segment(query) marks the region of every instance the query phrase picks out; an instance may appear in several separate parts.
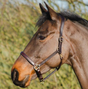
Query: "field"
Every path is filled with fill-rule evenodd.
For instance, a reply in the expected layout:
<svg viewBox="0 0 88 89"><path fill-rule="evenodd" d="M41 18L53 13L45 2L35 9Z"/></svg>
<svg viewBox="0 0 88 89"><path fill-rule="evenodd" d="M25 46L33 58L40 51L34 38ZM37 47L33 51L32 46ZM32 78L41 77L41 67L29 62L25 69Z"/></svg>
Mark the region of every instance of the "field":
<svg viewBox="0 0 88 89"><path fill-rule="evenodd" d="M17 2L11 3L7 0L0 0L0 89L23 89L19 87L14 85L12 82L11 77L11 69L15 61L18 57L19 56L21 51L23 50L30 40L38 28L35 25L41 13L37 2L37 5L36 2L30 0L28 1L28 5L24 4L21 4ZM60 68L60 70L54 74L48 79L45 82L41 83L40 83L38 79L32 81L29 87L24 89L80 89L80 86L78 81L76 77L74 72L71 67L65 64ZM85 8L85 13L81 14L79 13L82 13L81 9L78 8L78 11L74 13L76 13L83 17L83 18L88 19L88 14ZM76 9L74 8L73 10L72 8L70 4L71 4L75 7L72 1L72 3L67 2L69 3L69 9L73 11ZM60 11L59 5L58 7L57 4L54 4L57 8L58 11ZM54 2L51 0L48 1L52 3ZM48 73L44 75L44 76L48 74ZM50 6L52 6L51 3Z"/></svg>

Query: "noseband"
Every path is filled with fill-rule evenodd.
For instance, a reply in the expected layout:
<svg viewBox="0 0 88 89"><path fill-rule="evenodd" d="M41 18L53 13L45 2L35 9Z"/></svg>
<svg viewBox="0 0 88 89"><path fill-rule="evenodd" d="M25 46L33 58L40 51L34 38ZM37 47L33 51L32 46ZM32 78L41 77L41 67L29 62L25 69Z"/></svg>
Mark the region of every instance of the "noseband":
<svg viewBox="0 0 88 89"><path fill-rule="evenodd" d="M62 34L65 20L63 16L61 15L60 14L61 18L61 22L60 31L60 35L58 41L58 50L57 50L54 52L52 54L39 64L35 64L24 52L21 52L21 54L33 67L36 73L38 78L39 78L40 82L44 81L45 80L50 76L56 71L59 70L60 66L61 66L63 57L62 56L62 48L63 36L62 38L63 34ZM59 54L61 62L60 63L58 67L56 67L54 71L50 73L47 77L43 78L40 70L40 66L41 66L55 55L58 53Z"/></svg>

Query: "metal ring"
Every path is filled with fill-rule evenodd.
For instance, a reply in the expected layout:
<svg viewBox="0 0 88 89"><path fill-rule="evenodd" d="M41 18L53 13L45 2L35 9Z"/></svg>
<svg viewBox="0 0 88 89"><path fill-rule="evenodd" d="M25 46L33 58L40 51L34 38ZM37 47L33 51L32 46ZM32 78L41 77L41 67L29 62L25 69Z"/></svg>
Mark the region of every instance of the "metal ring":
<svg viewBox="0 0 88 89"><path fill-rule="evenodd" d="M38 71L39 69L40 71L40 65L39 64L35 64L34 66L34 70Z"/></svg>

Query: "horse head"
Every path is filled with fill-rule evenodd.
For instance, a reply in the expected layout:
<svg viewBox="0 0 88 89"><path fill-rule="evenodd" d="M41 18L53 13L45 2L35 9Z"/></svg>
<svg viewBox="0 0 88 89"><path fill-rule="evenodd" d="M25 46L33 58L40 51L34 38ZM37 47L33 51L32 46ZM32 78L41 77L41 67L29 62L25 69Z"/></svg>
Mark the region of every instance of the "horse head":
<svg viewBox="0 0 88 89"><path fill-rule="evenodd" d="M47 10L40 4L40 8L42 13L42 15L39 20L38 19L37 25L39 28L37 32L36 32L31 40L25 48L23 52L21 54L17 59L12 68L11 73L11 77L14 84L21 87L27 87L30 83L30 81L38 77L39 77L40 80L42 79L40 78L42 75L43 74L47 72L51 69L54 68L59 69L58 66L60 67L61 65L65 63L69 63L69 61L67 60L71 54L69 53L71 52L70 49L69 41L68 41L64 31L65 31L66 28L67 30L67 26L65 22L66 20L63 16L59 14L59 15L45 3Z"/></svg>

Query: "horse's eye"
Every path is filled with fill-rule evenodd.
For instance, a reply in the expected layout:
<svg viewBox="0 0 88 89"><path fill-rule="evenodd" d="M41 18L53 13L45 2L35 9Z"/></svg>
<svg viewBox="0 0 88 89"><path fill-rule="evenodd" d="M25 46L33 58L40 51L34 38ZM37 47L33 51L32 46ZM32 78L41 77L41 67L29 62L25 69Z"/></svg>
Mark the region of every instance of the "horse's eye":
<svg viewBox="0 0 88 89"><path fill-rule="evenodd" d="M41 35L39 37L40 40L44 40L46 37Z"/></svg>

